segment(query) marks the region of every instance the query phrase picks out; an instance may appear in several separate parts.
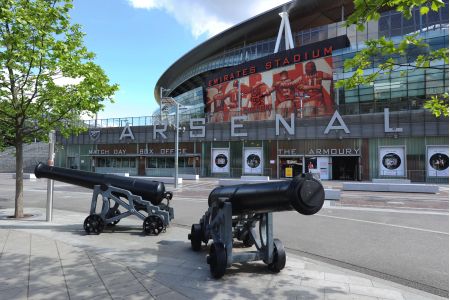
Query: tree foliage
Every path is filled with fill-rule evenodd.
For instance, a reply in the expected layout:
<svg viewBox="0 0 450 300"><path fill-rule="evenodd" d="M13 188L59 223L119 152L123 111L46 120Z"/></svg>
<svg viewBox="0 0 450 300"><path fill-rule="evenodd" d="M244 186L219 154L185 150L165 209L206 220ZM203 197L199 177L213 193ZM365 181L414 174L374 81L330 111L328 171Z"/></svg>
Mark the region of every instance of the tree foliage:
<svg viewBox="0 0 450 300"><path fill-rule="evenodd" d="M344 61L344 71L354 71L351 76L337 82L337 87L344 87L350 89L357 87L359 85L366 85L373 84L378 75L400 70L402 75L409 69L443 69L448 70L448 66L441 65L437 66L432 62L441 61L448 65L449 61L449 52L448 48L435 49L430 49L429 45L417 34L405 35L400 42L395 42L384 37L377 39L366 41L365 47L352 58ZM377 21L380 17L380 12L387 10L396 10L402 13L405 18L410 19L414 8L419 8L420 14L424 15L430 12L430 9L437 12L441 8L445 8L445 3L441 0L354 0L355 10L348 18L346 22L347 26L355 25L359 31L364 31L366 23L370 21ZM429 109L437 116L444 115L448 115L448 98L437 96L426 102L425 108ZM374 64L374 71L368 72L367 69L371 68ZM409 55L414 49L415 55ZM436 106L433 105L439 103L441 104Z"/></svg>
<svg viewBox="0 0 450 300"><path fill-rule="evenodd" d="M105 101L109 101L118 87L110 82L104 71L94 61L94 54L85 47L83 40L84 35L79 24L71 24L69 12L72 7L71 0L0 0L0 135L1 133L0 146L14 145L16 149L16 156L22 156L22 145L35 139L46 140L50 130L55 129L63 134L76 133L84 129L83 123L79 122L80 116L85 113L97 113L103 106ZM22 200L17 198L19 185L16 183L16 202ZM16 164L22 165L22 161L16 158ZM15 171L21 173L20 168Z"/></svg>
<svg viewBox="0 0 450 300"><path fill-rule="evenodd" d="M1 67L0 78L0 110L2 127L7 139L0 142L13 142L16 135L20 135L27 139L45 139L49 130L57 128L65 134L70 130L82 130L79 122L69 122L78 120L83 112L97 113L103 106L103 102L112 96L118 86L109 84L109 80L102 69L93 62L94 54L88 51L83 44L83 34L79 25L71 25L68 12L73 7L70 1L55 1L0 0L0 63Z"/></svg>
<svg viewBox="0 0 450 300"><path fill-rule="evenodd" d="M443 93L445 94L432 96L430 100L429 100L425 103L424 107L432 112L436 117L440 117L442 115L446 117L450 116L449 115L449 94L447 93Z"/></svg>

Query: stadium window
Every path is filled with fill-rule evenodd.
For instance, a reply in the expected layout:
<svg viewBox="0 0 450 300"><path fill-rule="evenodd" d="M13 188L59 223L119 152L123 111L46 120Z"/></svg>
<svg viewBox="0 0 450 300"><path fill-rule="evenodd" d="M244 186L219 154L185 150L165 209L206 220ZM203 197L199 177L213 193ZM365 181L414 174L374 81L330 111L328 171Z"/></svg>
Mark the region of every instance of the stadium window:
<svg viewBox="0 0 450 300"><path fill-rule="evenodd" d="M319 31L316 29L315 29L311 31L311 35L310 42L313 43L319 41Z"/></svg>
<svg viewBox="0 0 450 300"><path fill-rule="evenodd" d="M136 158L130 158L130 168L136 168Z"/></svg>
<svg viewBox="0 0 450 300"><path fill-rule="evenodd" d="M157 160L157 167L160 168L165 168L166 166L165 157L158 157Z"/></svg>
<svg viewBox="0 0 450 300"><path fill-rule="evenodd" d="M184 168L185 166L185 158L183 157L179 157L178 160L178 167L180 168Z"/></svg>
<svg viewBox="0 0 450 300"><path fill-rule="evenodd" d="M156 157L147 157L147 168L158 168L158 161Z"/></svg>
<svg viewBox="0 0 450 300"><path fill-rule="evenodd" d="M98 161L98 167L105 167L106 165L105 159L100 157L97 161Z"/></svg>
<svg viewBox="0 0 450 300"><path fill-rule="evenodd" d="M351 89L349 90L345 90L345 96L344 103L353 103L358 102L358 89Z"/></svg>
<svg viewBox="0 0 450 300"><path fill-rule="evenodd" d="M402 17L401 13L399 13L395 12L391 14L391 35L389 36L400 36L401 34Z"/></svg>
<svg viewBox="0 0 450 300"><path fill-rule="evenodd" d="M386 15L381 16L378 23L379 25L379 27L380 37L383 36L389 37L390 25L390 17L387 13Z"/></svg>
<svg viewBox="0 0 450 300"><path fill-rule="evenodd" d="M166 164L165 165L166 168L174 168L174 157L166 157L165 160Z"/></svg>
<svg viewBox="0 0 450 300"><path fill-rule="evenodd" d="M446 0L446 6L442 9L440 9L441 19L441 24L445 24L447 23L448 25L449 21L449 10L448 3Z"/></svg>

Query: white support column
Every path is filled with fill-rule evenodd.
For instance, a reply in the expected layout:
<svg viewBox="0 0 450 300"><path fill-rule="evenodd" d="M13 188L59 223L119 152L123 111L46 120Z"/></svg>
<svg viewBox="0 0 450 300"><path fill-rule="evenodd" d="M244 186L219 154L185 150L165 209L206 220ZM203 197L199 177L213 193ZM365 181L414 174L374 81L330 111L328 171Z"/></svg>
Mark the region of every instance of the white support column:
<svg viewBox="0 0 450 300"><path fill-rule="evenodd" d="M293 37L292 34L290 25L288 16L286 16L285 23L286 27L285 38L286 39L289 41L290 47L286 49L293 49L294 47Z"/></svg>
<svg viewBox="0 0 450 300"><path fill-rule="evenodd" d="M294 48L294 44L292 36L292 34L289 21L289 17L287 12L283 12L279 14L281 18L281 21L278 34L274 51L276 54L279 50L279 46L281 41L282 33L283 35L283 30L284 28L285 45L285 49L288 50Z"/></svg>
<svg viewBox="0 0 450 300"><path fill-rule="evenodd" d="M288 32L289 22L287 17L287 13L285 11L282 16L282 19L284 23L284 28L285 50L291 49L290 48L289 40L288 36Z"/></svg>
<svg viewBox="0 0 450 300"><path fill-rule="evenodd" d="M284 19L282 18L280 25L278 34L275 47L274 52L275 53L277 53L279 51L279 47L281 40L282 35L284 26ZM281 17L281 14L280 15Z"/></svg>

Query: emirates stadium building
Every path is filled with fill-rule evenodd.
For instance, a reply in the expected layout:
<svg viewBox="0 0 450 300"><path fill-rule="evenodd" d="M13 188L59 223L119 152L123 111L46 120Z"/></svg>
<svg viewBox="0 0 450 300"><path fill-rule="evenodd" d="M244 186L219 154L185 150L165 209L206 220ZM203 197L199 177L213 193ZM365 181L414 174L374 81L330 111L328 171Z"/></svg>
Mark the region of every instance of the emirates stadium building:
<svg viewBox="0 0 450 300"><path fill-rule="evenodd" d="M370 180L374 178L399 178L422 182L448 182L449 153L448 144L448 117L436 117L423 108L424 102L432 96L448 92L448 65L441 61L433 61L429 68L414 68L407 65L424 49L411 48L406 56L399 58L401 65L391 73L379 75L373 84L350 89L336 88L334 83L351 75L343 69L344 61L362 49L366 40L382 37L396 41L407 35L419 35L434 49L448 47L448 0L442 9L422 16L414 9L412 19L406 19L397 11L383 11L379 20L368 23L364 32L356 31L354 26L346 27L343 22L353 11L353 1L305 0L286 4L249 19L207 40L178 59L161 75L154 89L154 95L161 107L152 116L91 121L87 133L67 138L59 137L60 147L57 157L57 165L99 172L127 173L145 176L173 176L175 169L175 134L179 130L179 155L178 166L180 174L197 174L204 177L239 177L243 175L261 175L273 178L289 178L303 172L313 172L325 180ZM368 75L377 71L378 60L374 58L370 69L365 70ZM178 123L176 116L178 106Z"/></svg>

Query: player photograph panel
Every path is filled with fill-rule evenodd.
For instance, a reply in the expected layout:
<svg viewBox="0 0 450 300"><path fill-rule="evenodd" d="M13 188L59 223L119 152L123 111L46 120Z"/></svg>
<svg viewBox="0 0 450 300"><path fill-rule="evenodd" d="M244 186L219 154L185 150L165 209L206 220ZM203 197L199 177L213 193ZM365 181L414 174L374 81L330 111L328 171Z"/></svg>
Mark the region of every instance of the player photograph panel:
<svg viewBox="0 0 450 300"><path fill-rule="evenodd" d="M237 79L229 81L223 83L212 86L205 89L206 93L206 104L205 109L206 113L210 115L210 122L229 122L231 119L231 117L239 115L239 103L240 99L239 95L240 87L242 79Z"/></svg>
<svg viewBox="0 0 450 300"><path fill-rule="evenodd" d="M292 113L297 114L300 108L299 97L300 90L299 89L303 74L303 64L297 64L292 66L280 68L278 68L265 73L270 74L271 82L267 82L270 87L269 91L274 99L274 111L285 118L289 118Z"/></svg>
<svg viewBox="0 0 450 300"><path fill-rule="evenodd" d="M332 57L327 57L308 61L303 63L303 75L298 88L296 101L302 106L305 116L310 115L328 115L334 113L334 105L332 79Z"/></svg>
<svg viewBox="0 0 450 300"><path fill-rule="evenodd" d="M404 147L379 147L379 176L392 176L405 177L405 152Z"/></svg>
<svg viewBox="0 0 450 300"><path fill-rule="evenodd" d="M446 146L427 146L427 165L428 177L449 177L449 148Z"/></svg>
<svg viewBox="0 0 450 300"><path fill-rule="evenodd" d="M241 80L240 90L241 94L241 106L242 112L248 116L248 120L254 121L274 119L274 115L272 113L273 104L270 90L271 82L271 77L269 72L264 72L262 73L256 73L246 77Z"/></svg>
<svg viewBox="0 0 450 300"><path fill-rule="evenodd" d="M297 64L264 72L262 78L274 100L273 104L275 112L287 119L293 113L298 117L303 117L332 114L334 110L334 100L332 97L333 92L332 79L332 57L326 57Z"/></svg>
<svg viewBox="0 0 450 300"><path fill-rule="evenodd" d="M213 148L212 151L212 157L211 155L212 160L211 164L212 168L212 173L229 173L230 169L230 165L229 150L228 148Z"/></svg>
<svg viewBox="0 0 450 300"><path fill-rule="evenodd" d="M244 151L244 163L243 161L244 169L244 173L247 174L262 174L263 170L263 163L262 148L245 148Z"/></svg>
<svg viewBox="0 0 450 300"><path fill-rule="evenodd" d="M227 83L219 84L209 88L206 91L206 111L210 116L210 120L213 122L224 122L225 100L225 95L224 97L226 87L228 86L228 81Z"/></svg>

